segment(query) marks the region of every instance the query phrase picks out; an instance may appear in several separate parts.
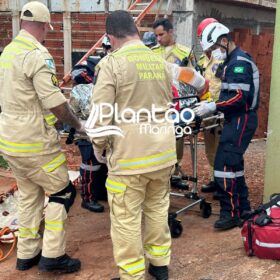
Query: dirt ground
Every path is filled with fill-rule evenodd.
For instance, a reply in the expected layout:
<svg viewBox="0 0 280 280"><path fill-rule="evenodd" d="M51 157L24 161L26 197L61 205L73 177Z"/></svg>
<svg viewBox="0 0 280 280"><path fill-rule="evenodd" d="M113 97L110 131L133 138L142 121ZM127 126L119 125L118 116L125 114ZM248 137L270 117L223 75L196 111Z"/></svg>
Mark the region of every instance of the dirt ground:
<svg viewBox="0 0 280 280"><path fill-rule="evenodd" d="M228 231L220 232L213 229L213 223L218 218L219 206L217 202L212 200L211 193L206 197L212 204L213 214L207 220L201 217L198 206L180 215L184 231L181 237L173 240L172 251L172 259L170 267L170 280L280 280L280 261L262 260L255 257L250 258L246 256L240 236L240 229L236 228ZM72 279L107 280L118 275L117 269L114 265L110 235L110 226L108 204L104 203L106 209L104 213L98 214L89 212L80 207L80 198L79 196L70 212L67 227L67 254L81 259L82 269L77 273L69 275L58 275L46 273L39 273L37 266L26 272L19 272L15 270L16 253L15 252L5 261L1 265L0 279L37 279L44 280L51 279L56 280ZM245 166L247 182L250 190L250 199L253 207L257 206L262 202L265 153L265 141L259 141L251 144L245 158ZM199 185L208 181L209 177L209 168L204 153L204 145L198 145L198 165ZM0 192L8 189L13 179L4 177L6 172L0 172ZM69 164L73 169L78 168L77 151L73 148L68 154ZM172 211L190 203L184 198L171 198ZM189 174L190 166L189 147L186 145L184 168ZM152 279L147 275L147 280Z"/></svg>

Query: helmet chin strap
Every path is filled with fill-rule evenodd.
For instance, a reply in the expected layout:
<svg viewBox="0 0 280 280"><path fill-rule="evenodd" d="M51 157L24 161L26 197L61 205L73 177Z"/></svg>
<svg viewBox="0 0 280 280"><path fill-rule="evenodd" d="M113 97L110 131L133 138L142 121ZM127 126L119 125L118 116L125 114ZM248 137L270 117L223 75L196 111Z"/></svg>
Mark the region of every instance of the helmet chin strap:
<svg viewBox="0 0 280 280"><path fill-rule="evenodd" d="M227 41L227 46L221 45L223 44L218 43L214 44L226 50L226 54L228 57L229 53L229 41Z"/></svg>

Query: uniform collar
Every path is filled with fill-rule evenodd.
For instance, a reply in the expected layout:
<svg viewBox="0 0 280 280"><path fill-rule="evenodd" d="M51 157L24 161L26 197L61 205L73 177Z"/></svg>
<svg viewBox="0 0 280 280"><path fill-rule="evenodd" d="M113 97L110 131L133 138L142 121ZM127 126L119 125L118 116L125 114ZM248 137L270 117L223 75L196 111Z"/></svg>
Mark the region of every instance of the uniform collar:
<svg viewBox="0 0 280 280"><path fill-rule="evenodd" d="M36 38L27 31L23 29L21 29L18 35L19 37L23 37L28 39L30 41L35 44L41 44Z"/></svg>
<svg viewBox="0 0 280 280"><path fill-rule="evenodd" d="M236 47L228 56L226 60L227 61L231 59L231 58L235 56L235 54L241 49L238 47Z"/></svg>
<svg viewBox="0 0 280 280"><path fill-rule="evenodd" d="M145 46L143 42L139 39L133 39L135 40L130 40L124 43L120 48L120 49L127 46L136 45L141 45Z"/></svg>

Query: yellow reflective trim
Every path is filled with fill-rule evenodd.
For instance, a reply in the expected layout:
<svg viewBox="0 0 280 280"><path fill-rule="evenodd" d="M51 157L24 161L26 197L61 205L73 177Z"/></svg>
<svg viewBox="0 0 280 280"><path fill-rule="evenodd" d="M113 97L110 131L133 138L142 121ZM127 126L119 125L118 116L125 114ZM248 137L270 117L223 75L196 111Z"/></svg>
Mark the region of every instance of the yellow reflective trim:
<svg viewBox="0 0 280 280"><path fill-rule="evenodd" d="M55 115L48 115L50 116L46 116L44 117L48 125L52 125L56 123L57 121L57 119Z"/></svg>
<svg viewBox="0 0 280 280"><path fill-rule="evenodd" d="M47 229L55 231L63 231L64 229L64 227L58 228L57 228L50 226L45 225L45 229Z"/></svg>
<svg viewBox="0 0 280 280"><path fill-rule="evenodd" d="M19 41L13 41L13 44L15 44L19 45L25 49L29 50L33 50L35 48L32 48Z"/></svg>
<svg viewBox="0 0 280 280"><path fill-rule="evenodd" d="M16 55L22 52L22 50L16 46L12 46L14 45L11 43L5 48L0 58L0 68L7 69L13 68L12 67L12 65Z"/></svg>
<svg viewBox="0 0 280 280"><path fill-rule="evenodd" d="M19 233L19 237L34 237L39 238L40 236L38 233L34 234L30 233L32 234L27 234Z"/></svg>
<svg viewBox="0 0 280 280"><path fill-rule="evenodd" d="M147 244L145 245L144 246L144 247L151 255L156 256L164 256L169 252L170 248L170 246L158 246Z"/></svg>
<svg viewBox="0 0 280 280"><path fill-rule="evenodd" d="M12 67L12 63L8 62L10 63L5 62L1 62L0 60L0 68L7 69L13 68Z"/></svg>
<svg viewBox="0 0 280 280"><path fill-rule="evenodd" d="M65 162L66 162L66 159L64 153L61 153L60 155L55 158L55 159L41 167L48 173L51 172L56 169L56 168L60 166Z"/></svg>
<svg viewBox="0 0 280 280"><path fill-rule="evenodd" d="M38 233L39 228L19 228L19 236L22 237L40 237L40 235Z"/></svg>
<svg viewBox="0 0 280 280"><path fill-rule="evenodd" d="M144 270L145 270L145 264L144 260L142 260L125 266L120 267L125 270L128 274L132 275Z"/></svg>
<svg viewBox="0 0 280 280"><path fill-rule="evenodd" d="M107 178L106 183L105 185L107 189L113 192L115 192L120 193L125 191L126 189L126 185L124 184L113 181Z"/></svg>
<svg viewBox="0 0 280 280"><path fill-rule="evenodd" d="M15 53L13 52L6 52L2 54L1 57L1 61L4 61L2 60L7 61L12 61L15 56Z"/></svg>
<svg viewBox="0 0 280 280"><path fill-rule="evenodd" d="M37 230L38 232L39 228L19 228L19 231L26 231L24 232L29 231L36 231Z"/></svg>
<svg viewBox="0 0 280 280"><path fill-rule="evenodd" d="M11 42L21 43L21 44L30 48L33 49L37 48L37 46L33 43L26 39L22 37L17 37Z"/></svg>
<svg viewBox="0 0 280 280"><path fill-rule="evenodd" d="M158 154L156 154L151 156L139 158L136 158L128 160L118 160L118 162L121 168L124 169L133 169L142 167L146 167L160 164L171 160L176 159L176 153L175 149L162 153Z"/></svg>
<svg viewBox="0 0 280 280"><path fill-rule="evenodd" d="M11 44L7 46L4 50L1 56L2 56L7 53L18 54L22 52L22 50L18 48L19 47L12 45L14 44Z"/></svg>
<svg viewBox="0 0 280 280"><path fill-rule="evenodd" d="M188 54L179 50L180 49L176 49L172 51L173 54L177 56L178 56L179 59L182 59L188 56Z"/></svg>
<svg viewBox="0 0 280 280"><path fill-rule="evenodd" d="M0 139L0 148L1 148L5 150L17 153L24 152L28 153L42 151L43 147L43 143L30 143L32 144L26 143L18 143L10 142Z"/></svg>
<svg viewBox="0 0 280 280"><path fill-rule="evenodd" d="M63 231L64 229L64 222L58 221L46 221L45 219L45 228L50 230L59 231Z"/></svg>

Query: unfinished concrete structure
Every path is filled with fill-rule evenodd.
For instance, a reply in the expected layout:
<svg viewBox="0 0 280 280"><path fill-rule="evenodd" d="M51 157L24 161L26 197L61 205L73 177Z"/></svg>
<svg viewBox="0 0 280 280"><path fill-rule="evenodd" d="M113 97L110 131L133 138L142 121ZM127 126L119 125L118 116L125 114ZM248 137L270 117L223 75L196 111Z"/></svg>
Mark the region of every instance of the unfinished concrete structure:
<svg viewBox="0 0 280 280"><path fill-rule="evenodd" d="M244 49L251 53L260 69L261 75L261 107L259 111L260 117L260 124L257 133L258 137L264 137L267 129L268 101L269 97L272 53L275 16L276 0L229 0L225 1L219 0L173 0L170 9L167 9L168 0L159 0L151 12L142 20L142 26L150 27L155 18L156 13L163 14L167 13L174 22L176 41L190 47L193 46L198 57L201 51L196 35L196 26L204 17L214 17L227 25L234 31L233 36L235 40ZM64 73L68 72L81 56L85 52L104 34L106 13L118 9L126 9L132 1L128 0L78 0L74 1L54 0L41 0L52 11L52 23L55 29L50 33L46 42L46 46L54 57L57 68L58 78L62 78ZM0 52L12 39L19 32L19 18L20 10L27 0L1 0L0 5Z"/></svg>

